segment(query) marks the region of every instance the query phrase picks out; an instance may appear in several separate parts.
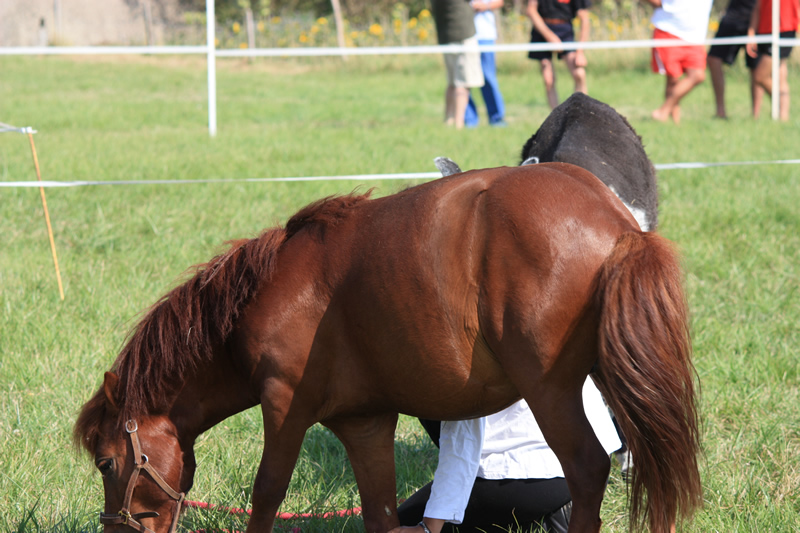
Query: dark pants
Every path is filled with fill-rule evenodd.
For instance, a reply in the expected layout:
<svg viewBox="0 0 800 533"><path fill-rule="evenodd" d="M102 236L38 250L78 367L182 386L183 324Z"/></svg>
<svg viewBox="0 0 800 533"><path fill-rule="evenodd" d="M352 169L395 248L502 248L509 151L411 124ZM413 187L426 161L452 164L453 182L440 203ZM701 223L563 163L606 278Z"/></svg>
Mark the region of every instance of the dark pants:
<svg viewBox="0 0 800 533"><path fill-rule="evenodd" d="M540 479L515 479L493 480L476 478L465 513L464 522L456 527L447 523L443 531L448 532L458 531L463 533L475 531L498 532L518 527L525 532L539 528L547 532L558 533L566 532L568 525L571 508L571 497L564 478ZM401 525L414 526L422 520L425 507L430 496L431 483L428 483L402 504L398 510ZM438 442L440 422L420 420L438 447Z"/></svg>

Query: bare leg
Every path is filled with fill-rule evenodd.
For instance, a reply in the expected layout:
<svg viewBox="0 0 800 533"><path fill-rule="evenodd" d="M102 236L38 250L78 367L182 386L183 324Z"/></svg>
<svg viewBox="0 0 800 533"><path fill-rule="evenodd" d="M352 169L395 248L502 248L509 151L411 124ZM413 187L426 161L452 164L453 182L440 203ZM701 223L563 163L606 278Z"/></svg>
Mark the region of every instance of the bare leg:
<svg viewBox="0 0 800 533"><path fill-rule="evenodd" d="M771 67L772 58L767 55L762 55L753 72L753 78L755 86L760 87L772 98L774 98ZM780 119L785 121L789 119L790 97L788 79L788 68L785 60L781 59L779 69L779 95ZM756 115L754 106L754 116Z"/></svg>
<svg viewBox="0 0 800 533"><path fill-rule="evenodd" d="M394 443L394 434L398 416L393 413L377 417L340 419L324 423L337 435L345 446L356 478L362 503L362 511L366 530L370 533L384 533L399 525L396 504L397 500L395 480Z"/></svg>
<svg viewBox="0 0 800 533"><path fill-rule="evenodd" d="M464 128L464 121L465 113L469 100L470 92L469 88L452 86L448 86L446 91L445 122L447 126L454 126L458 129Z"/></svg>
<svg viewBox="0 0 800 533"><path fill-rule="evenodd" d="M661 107L652 113L652 118L661 121L665 121L671 118L675 123L680 123L680 110L679 106L680 102L691 90L705 79L705 71L698 69L687 69L683 77L677 78L668 75L665 96L665 100Z"/></svg>
<svg viewBox="0 0 800 533"><path fill-rule="evenodd" d="M660 108L652 112L651 116L656 120L666 122L672 112L674 106L673 100L674 88L679 79L671 76L667 76L665 87L665 95L664 102Z"/></svg>
<svg viewBox="0 0 800 533"><path fill-rule="evenodd" d="M457 130L464 127L464 121L466 109L468 105L470 93L470 89L465 87L455 87L455 118L454 124Z"/></svg>
<svg viewBox="0 0 800 533"><path fill-rule="evenodd" d="M454 126L455 124L456 111L455 110L455 86L448 86L445 93L445 124L449 126Z"/></svg>
<svg viewBox="0 0 800 533"><path fill-rule="evenodd" d="M723 118L727 118L725 102L725 80L722 59L708 55L707 60L708 68L711 76L712 86L716 104L716 117Z"/></svg>
<svg viewBox="0 0 800 533"><path fill-rule="evenodd" d="M779 104L780 120L784 121L788 121L790 116L790 89L788 81L788 68L786 60L781 59L779 70L780 77L780 93L779 97L780 99Z"/></svg>
<svg viewBox="0 0 800 533"><path fill-rule="evenodd" d="M765 92L763 87L756 83L753 70L751 70L750 73L751 98L753 118L757 119L760 115L763 99Z"/></svg>
<svg viewBox="0 0 800 533"><path fill-rule="evenodd" d="M550 108L553 109L558 106L558 97L555 83L556 81L556 77L553 62L549 59L543 59L540 61L541 73L545 87L546 95Z"/></svg>
<svg viewBox="0 0 800 533"><path fill-rule="evenodd" d="M574 91L588 94L587 78L585 67L576 65L577 52L571 52L565 56L565 61L574 81Z"/></svg>
<svg viewBox="0 0 800 533"><path fill-rule="evenodd" d="M771 58L769 55L761 55L753 73L753 77L756 84L764 89L767 94L772 95Z"/></svg>

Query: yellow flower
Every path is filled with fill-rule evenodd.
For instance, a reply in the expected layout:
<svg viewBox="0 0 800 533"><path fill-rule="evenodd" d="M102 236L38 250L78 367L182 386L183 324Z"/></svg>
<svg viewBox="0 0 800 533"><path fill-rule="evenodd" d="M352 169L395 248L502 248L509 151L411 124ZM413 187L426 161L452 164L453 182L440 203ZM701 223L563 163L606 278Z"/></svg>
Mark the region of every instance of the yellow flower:
<svg viewBox="0 0 800 533"><path fill-rule="evenodd" d="M381 25L376 23L373 23L369 28L369 33L375 36L379 36L383 35L383 29Z"/></svg>
<svg viewBox="0 0 800 533"><path fill-rule="evenodd" d="M316 24L311 27L311 33L314 34L318 33L320 31L320 27Z"/></svg>
<svg viewBox="0 0 800 533"><path fill-rule="evenodd" d="M399 34L401 32L402 28L402 21L399 19L394 19L393 22L393 27L395 34Z"/></svg>
<svg viewBox="0 0 800 533"><path fill-rule="evenodd" d="M308 37L306 33L304 32L300 34L299 38L299 42L303 43L307 43L308 41Z"/></svg>
<svg viewBox="0 0 800 533"><path fill-rule="evenodd" d="M430 17L431 15L430 11L426 9L423 9L419 14L419 18L422 19Z"/></svg>
<svg viewBox="0 0 800 533"><path fill-rule="evenodd" d="M709 24L709 29L711 32L715 32L717 31L719 27L719 22L717 21L713 21L712 19Z"/></svg>
<svg viewBox="0 0 800 533"><path fill-rule="evenodd" d="M248 47L247 43L242 42L239 46L240 49L247 49Z"/></svg>
<svg viewBox="0 0 800 533"><path fill-rule="evenodd" d="M257 25L257 29L259 32L263 32L265 28L264 22L263 21L259 21Z"/></svg>
<svg viewBox="0 0 800 533"><path fill-rule="evenodd" d="M351 31L350 36L353 40L354 39L358 38L359 34L359 32L357 31Z"/></svg>
<svg viewBox="0 0 800 533"><path fill-rule="evenodd" d="M281 22L281 17L277 16L275 16L271 18L270 22L273 24L280 24Z"/></svg>
<svg viewBox="0 0 800 533"><path fill-rule="evenodd" d="M417 26L418 20L417 18L411 18L408 22L408 28L411 29L415 28Z"/></svg>
<svg viewBox="0 0 800 533"><path fill-rule="evenodd" d="M425 41L428 37L428 32L425 28L421 28L418 32L418 37L420 41Z"/></svg>
<svg viewBox="0 0 800 533"><path fill-rule="evenodd" d="M329 22L328 21L325 17L321 17L317 19L316 23L319 25L325 25Z"/></svg>
<svg viewBox="0 0 800 533"><path fill-rule="evenodd" d="M233 32L237 34L240 32L241 28L239 23L238 22L234 22L232 26L232 28Z"/></svg>

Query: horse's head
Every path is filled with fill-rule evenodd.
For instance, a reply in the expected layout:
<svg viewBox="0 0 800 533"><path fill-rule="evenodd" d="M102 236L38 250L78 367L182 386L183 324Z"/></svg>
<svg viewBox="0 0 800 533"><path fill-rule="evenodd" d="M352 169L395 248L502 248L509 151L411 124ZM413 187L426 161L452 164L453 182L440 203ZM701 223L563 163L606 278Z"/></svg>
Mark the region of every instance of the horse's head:
<svg viewBox="0 0 800 533"><path fill-rule="evenodd" d="M172 532L176 527L185 492L190 487L195 465L191 453L185 458L181 447L177 430L172 421L165 415L146 415L122 421L114 392L118 378L112 373L106 373L105 381L97 399L104 404L90 442L85 445L94 456L95 464L103 478L105 498L105 510L99 515L105 531L128 531L132 529L146 533Z"/></svg>

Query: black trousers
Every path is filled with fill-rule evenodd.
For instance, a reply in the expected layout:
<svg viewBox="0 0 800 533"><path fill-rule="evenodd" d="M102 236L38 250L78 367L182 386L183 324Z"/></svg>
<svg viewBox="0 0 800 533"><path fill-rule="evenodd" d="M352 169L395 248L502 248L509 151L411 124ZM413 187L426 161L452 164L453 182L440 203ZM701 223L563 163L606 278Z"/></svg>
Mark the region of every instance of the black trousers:
<svg viewBox="0 0 800 533"><path fill-rule="evenodd" d="M523 531L536 531L540 528L548 532L566 532L568 526L571 497L564 478L542 479L522 479L488 480L477 477L466 509L463 523L457 526L446 524L443 532L500 532L519 527ZM414 526L422 520L432 484L428 483L402 504L398 510L398 515L401 525Z"/></svg>
<svg viewBox="0 0 800 533"><path fill-rule="evenodd" d="M555 533L567 532L571 506L571 496L564 478L540 479L514 479L492 480L477 478L471 492L463 523L457 526L447 523L442 531L462 533L484 531L488 533L506 531L510 528L519 529L524 532L542 530ZM425 507L429 498L432 483L429 483L414 494L399 507L398 514L401 525L413 526L419 523L423 518ZM428 432L434 442L438 446L440 422L421 420L423 426Z"/></svg>

